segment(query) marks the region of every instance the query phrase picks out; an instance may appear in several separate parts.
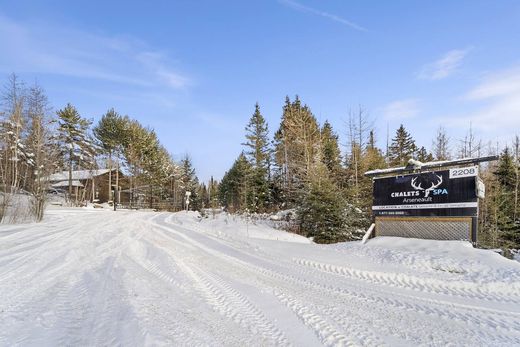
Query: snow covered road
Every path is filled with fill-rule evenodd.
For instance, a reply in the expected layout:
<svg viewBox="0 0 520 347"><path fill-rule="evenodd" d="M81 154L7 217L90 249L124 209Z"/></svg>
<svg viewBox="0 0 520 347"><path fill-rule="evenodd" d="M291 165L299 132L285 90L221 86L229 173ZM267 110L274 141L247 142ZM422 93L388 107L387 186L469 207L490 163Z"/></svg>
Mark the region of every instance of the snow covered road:
<svg viewBox="0 0 520 347"><path fill-rule="evenodd" d="M372 345L415 346L476 345L503 346L520 345L520 264L503 258L489 251L475 250L461 242L441 242L392 238L374 239L364 246L357 243L330 245L316 245L301 237L224 216L199 220L194 213L154 213L79 209L69 210L51 210L43 223L0 227L0 345L44 346L79 345L271 346Z"/></svg>

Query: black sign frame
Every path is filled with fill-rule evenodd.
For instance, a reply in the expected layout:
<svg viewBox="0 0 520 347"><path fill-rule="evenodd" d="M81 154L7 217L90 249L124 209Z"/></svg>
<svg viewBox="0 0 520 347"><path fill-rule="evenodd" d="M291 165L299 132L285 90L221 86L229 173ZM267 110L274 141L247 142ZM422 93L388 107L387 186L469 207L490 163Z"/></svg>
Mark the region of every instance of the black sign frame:
<svg viewBox="0 0 520 347"><path fill-rule="evenodd" d="M374 217L381 216L440 217L478 217L478 198L476 192L476 175L457 177L451 177L449 170L416 173L389 177L373 178L373 205L372 209Z"/></svg>

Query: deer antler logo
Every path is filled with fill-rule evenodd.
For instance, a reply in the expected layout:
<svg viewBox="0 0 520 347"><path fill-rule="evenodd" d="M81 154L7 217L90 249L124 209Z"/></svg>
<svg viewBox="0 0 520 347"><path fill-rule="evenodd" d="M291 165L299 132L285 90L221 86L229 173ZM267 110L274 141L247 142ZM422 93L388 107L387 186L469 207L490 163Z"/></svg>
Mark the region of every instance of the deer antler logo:
<svg viewBox="0 0 520 347"><path fill-rule="evenodd" d="M436 183L432 183L431 187L430 187L426 189L421 186L423 184L417 184L417 177L414 177L411 181L411 185L414 189L419 190L424 190L425 192L425 197L428 197L431 191L438 187L442 184L443 180L442 176L436 175L438 179L438 182Z"/></svg>

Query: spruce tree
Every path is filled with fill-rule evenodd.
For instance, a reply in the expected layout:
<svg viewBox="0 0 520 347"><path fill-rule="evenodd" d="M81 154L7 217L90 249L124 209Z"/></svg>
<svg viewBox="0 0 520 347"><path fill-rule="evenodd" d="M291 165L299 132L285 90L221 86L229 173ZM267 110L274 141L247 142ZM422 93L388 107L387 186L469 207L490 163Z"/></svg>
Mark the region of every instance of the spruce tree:
<svg viewBox="0 0 520 347"><path fill-rule="evenodd" d="M520 224L515 219L514 203L516 184L516 165L515 160L508 147L506 147L500 156L497 167L494 173L498 182L497 199L496 203L498 207L496 210L496 223L499 229L499 234L505 245L511 248L516 248L520 247Z"/></svg>
<svg viewBox="0 0 520 347"><path fill-rule="evenodd" d="M216 209L218 206L218 202L219 186L219 182L213 178L213 176L212 175L209 182L208 189L209 205L212 209Z"/></svg>
<svg viewBox="0 0 520 347"><path fill-rule="evenodd" d="M421 161L422 162L430 162L434 160L433 155L426 150L424 146L422 146L417 152L417 160Z"/></svg>
<svg viewBox="0 0 520 347"><path fill-rule="evenodd" d="M392 139L392 142L389 148L389 153L390 165L395 166L403 166L413 157L416 152L417 148L415 142L410 134L406 130L402 124L401 124L399 128L397 129L395 138Z"/></svg>
<svg viewBox="0 0 520 347"><path fill-rule="evenodd" d="M316 169L313 173L303 195L303 197L298 207L297 213L300 224L301 232L308 237L313 237L314 241L318 243L330 243L342 241L349 239L349 234L347 228L346 202L341 192L334 183L328 174L328 170L324 164L318 163Z"/></svg>
<svg viewBox="0 0 520 347"><path fill-rule="evenodd" d="M219 185L219 200L222 205L231 212L238 212L250 209L254 206L254 197L251 188L251 173L253 169L246 157L244 153L241 153L232 166L230 170L226 172Z"/></svg>
<svg viewBox="0 0 520 347"><path fill-rule="evenodd" d="M252 193L254 197L254 203L253 210L258 211L264 210L268 206L270 198L269 193L269 166L271 153L268 132L268 126L260 111L259 103L255 103L255 110L246 127L246 142L242 144L247 148L246 155L253 168L251 186Z"/></svg>
<svg viewBox="0 0 520 347"><path fill-rule="evenodd" d="M330 176L334 182L338 185L340 185L342 177L343 171L341 164L341 155L339 146L338 141L338 135L334 131L331 125L328 121L325 121L321 130L321 158L322 162L326 167Z"/></svg>
<svg viewBox="0 0 520 347"><path fill-rule="evenodd" d="M186 192L191 192L189 208L192 210L200 210L202 203L201 198L198 193L199 182L194 168L192 162L191 158L186 154L180 162L181 180L181 195L184 199L186 196Z"/></svg>

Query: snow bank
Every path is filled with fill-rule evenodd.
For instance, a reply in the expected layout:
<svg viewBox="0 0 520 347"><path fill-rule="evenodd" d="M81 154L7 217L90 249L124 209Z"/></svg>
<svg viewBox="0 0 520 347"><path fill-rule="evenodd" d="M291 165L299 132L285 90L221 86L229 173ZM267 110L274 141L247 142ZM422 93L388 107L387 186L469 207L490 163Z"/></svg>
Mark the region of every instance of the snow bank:
<svg viewBox="0 0 520 347"><path fill-rule="evenodd" d="M171 217L176 221L194 227L198 230L223 237L233 239L255 239L272 240L288 242L305 243L311 243L311 241L305 237L280 230L271 227L268 221L260 219L255 219L245 215L236 215L225 213L217 214L213 216L210 215L203 219L198 212L188 212L180 212Z"/></svg>

